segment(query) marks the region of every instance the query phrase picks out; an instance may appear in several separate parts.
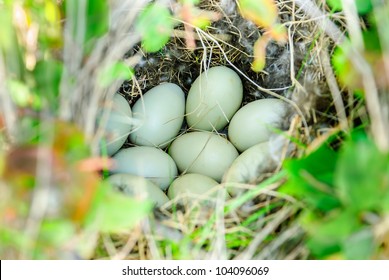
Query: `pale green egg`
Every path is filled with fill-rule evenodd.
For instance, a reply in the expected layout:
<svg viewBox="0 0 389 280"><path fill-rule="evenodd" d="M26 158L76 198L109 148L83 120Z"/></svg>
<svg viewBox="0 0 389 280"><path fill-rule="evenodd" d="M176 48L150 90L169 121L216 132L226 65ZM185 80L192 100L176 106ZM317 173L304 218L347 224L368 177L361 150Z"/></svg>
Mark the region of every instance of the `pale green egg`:
<svg viewBox="0 0 389 280"><path fill-rule="evenodd" d="M202 73L193 83L188 94L186 105L186 121L191 128L210 131L223 129L228 123L241 104L243 96L243 87L240 77L232 70L224 66L216 66L218 67L213 67Z"/></svg>
<svg viewBox="0 0 389 280"><path fill-rule="evenodd" d="M166 147L179 132L183 122L185 110L185 95L179 86L171 83L166 83L157 86L145 93L142 98L135 103L132 109L133 113L133 117L139 121L139 126L135 127L133 132L130 135L130 141L138 145L159 147L163 148Z"/></svg>
<svg viewBox="0 0 389 280"><path fill-rule="evenodd" d="M289 111L289 105L284 101L277 99L262 99L247 104L240 109L233 117L228 128L228 137L232 144L241 152L259 143L264 142L269 140L270 136L276 134L278 130L282 129L283 125L288 117Z"/></svg>
<svg viewBox="0 0 389 280"><path fill-rule="evenodd" d="M103 138L101 141L100 148L102 154L106 154L110 156L117 152L122 146L126 140L131 130L132 126L132 114L131 109L127 101L124 97L119 94L114 94L112 102L112 107L103 109L110 110L107 121L105 126ZM98 122L101 121L102 113L101 111L98 118Z"/></svg>
<svg viewBox="0 0 389 280"><path fill-rule="evenodd" d="M253 146L246 150L235 159L223 177L223 183L225 183L228 191L231 195L237 195L243 191L239 188L239 184L246 184L255 183L254 181L261 177L267 172L273 172L277 167L280 161L271 156L270 152L271 148L268 141Z"/></svg>
<svg viewBox="0 0 389 280"><path fill-rule="evenodd" d="M180 197L185 199L192 200L199 198L216 197L218 193L218 189L214 187L220 184L209 177L199 174L189 173L191 174L186 174L179 177L173 181L168 190L168 198L173 199Z"/></svg>
<svg viewBox="0 0 389 280"><path fill-rule="evenodd" d="M113 156L114 163L114 167L110 170L114 173L126 173L141 176L153 182L163 190L165 191L178 174L176 165L172 158L166 152L154 147L141 146L137 147L122 149Z"/></svg>
<svg viewBox="0 0 389 280"><path fill-rule="evenodd" d="M144 200L148 200L154 203L155 206L159 207L163 205L169 201L169 200L165 193L156 185L150 181L142 177L134 175L122 173L118 173L110 176L107 180L115 189L127 195L137 199Z"/></svg>
<svg viewBox="0 0 389 280"><path fill-rule="evenodd" d="M169 149L169 153L175 161L180 172L187 173L196 173L208 176L219 182L221 179L224 173L238 155L238 153L234 146L226 139L216 134L209 132L189 132L175 139Z"/></svg>

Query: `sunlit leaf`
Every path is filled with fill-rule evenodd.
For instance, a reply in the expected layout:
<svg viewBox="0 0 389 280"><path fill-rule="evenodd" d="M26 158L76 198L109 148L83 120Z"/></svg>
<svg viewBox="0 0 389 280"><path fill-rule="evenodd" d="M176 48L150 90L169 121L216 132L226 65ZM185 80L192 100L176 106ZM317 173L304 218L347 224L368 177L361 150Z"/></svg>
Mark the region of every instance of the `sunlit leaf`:
<svg viewBox="0 0 389 280"><path fill-rule="evenodd" d="M362 15L365 14L369 13L373 8L372 0L355 0L355 2L358 13ZM327 3L333 11L341 11L343 8L342 4L342 0L327 0Z"/></svg>
<svg viewBox="0 0 389 280"><path fill-rule="evenodd" d="M323 145L314 152L303 158L290 160L285 161L284 166L289 178L285 185L281 187L280 191L299 197L301 199L314 209L325 211L330 211L340 206L340 202L336 195L334 187L334 177L335 166L338 159L338 154L334 151L325 145Z"/></svg>
<svg viewBox="0 0 389 280"><path fill-rule="evenodd" d="M45 4L44 11L46 19L52 24L53 24L57 23L60 19L60 12L58 6L51 1L46 1Z"/></svg>
<svg viewBox="0 0 389 280"><path fill-rule="evenodd" d="M69 242L71 238L75 235L76 231L75 225L68 220L64 219L59 219L57 220L44 220L41 225L40 230L39 238L39 242L43 243L46 247L48 245L55 246L63 246L67 242Z"/></svg>
<svg viewBox="0 0 389 280"><path fill-rule="evenodd" d="M183 3L181 4L185 4L198 5L200 2L200 0L179 0L179 2Z"/></svg>
<svg viewBox="0 0 389 280"><path fill-rule="evenodd" d="M243 17L253 22L260 27L269 28L273 26L277 22L278 16L278 11L274 1L272 0L238 0L240 11Z"/></svg>
<svg viewBox="0 0 389 280"><path fill-rule="evenodd" d="M361 76L356 70L351 61L349 57L349 46L344 45L341 47L337 47L332 57L332 63L335 69L335 73L336 73L341 84L349 87L353 89L359 89L363 88Z"/></svg>
<svg viewBox="0 0 389 280"><path fill-rule="evenodd" d="M251 69L256 72L258 72L262 71L265 66L266 62L266 46L268 42L268 41L266 37L260 37L254 44L254 50L253 52L254 60L251 66Z"/></svg>
<svg viewBox="0 0 389 280"><path fill-rule="evenodd" d="M0 256L6 256L8 250L12 249L21 250L27 245L28 241L28 237L24 233L19 230L17 230L10 228L2 227L4 228L0 228Z"/></svg>
<svg viewBox="0 0 389 280"><path fill-rule="evenodd" d="M8 86L12 99L17 105L21 107L25 107L30 104L32 97L31 91L27 85L21 81L15 80L9 80L8 82Z"/></svg>
<svg viewBox="0 0 389 280"><path fill-rule="evenodd" d="M197 27L201 29L205 29L206 27L210 26L211 22L212 21L208 18L206 17L202 17L201 16L193 18L192 24Z"/></svg>
<svg viewBox="0 0 389 280"><path fill-rule="evenodd" d="M344 254L347 259L358 260L363 260L370 259L376 249L374 235L370 228L365 228L352 234L343 242L342 247Z"/></svg>
<svg viewBox="0 0 389 280"><path fill-rule="evenodd" d="M112 233L130 229L145 217L152 209L152 203L148 203L144 201L135 200L115 191L107 184L101 183L95 196L92 208L86 219L86 225L94 228L102 232Z"/></svg>
<svg viewBox="0 0 389 280"><path fill-rule="evenodd" d="M106 87L110 85L115 81L120 80L131 80L134 74L134 70L122 62L117 62L103 69L99 75L99 82L102 87Z"/></svg>
<svg viewBox="0 0 389 280"><path fill-rule="evenodd" d="M167 7L163 6L159 4L149 4L142 12L139 16L136 27L138 32L142 35L142 47L148 52L156 52L160 50L169 40L173 30L173 21L170 13Z"/></svg>
<svg viewBox="0 0 389 280"><path fill-rule="evenodd" d="M343 202L348 208L360 211L378 211L382 210L383 204L383 197L389 190L389 157L379 151L373 142L369 140L361 140L356 142L349 141L344 144L336 169L335 176L336 184L339 195Z"/></svg>
<svg viewBox="0 0 389 280"><path fill-rule="evenodd" d="M302 218L302 224L309 235L307 245L311 251L316 257L321 258L328 256L341 251L342 245L347 239L353 233L361 227L358 220L358 216L354 213L350 211L337 211L323 218L314 215L311 213Z"/></svg>

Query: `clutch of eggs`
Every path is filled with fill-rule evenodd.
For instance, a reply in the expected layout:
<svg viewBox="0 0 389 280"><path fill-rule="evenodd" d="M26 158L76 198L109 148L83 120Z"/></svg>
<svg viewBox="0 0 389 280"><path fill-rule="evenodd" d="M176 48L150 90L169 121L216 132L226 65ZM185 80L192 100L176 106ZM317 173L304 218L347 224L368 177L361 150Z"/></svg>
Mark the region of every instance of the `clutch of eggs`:
<svg viewBox="0 0 389 280"><path fill-rule="evenodd" d="M180 194L198 195L206 193L221 182L225 184L229 182L247 183L246 174L251 179L262 172L274 170L275 164L269 158L267 144L271 136L283 129L291 111L288 103L277 99L263 99L252 102L242 107L243 89L240 77L232 70L223 66L218 66L201 73L190 89L186 99L184 93L179 86L171 83L164 83L149 90L132 106L132 111L123 105L126 119L131 118L136 125L124 125L115 118L109 118L107 132L115 131L119 135L123 136L108 148L108 155L116 153L113 157L116 163L111 172L116 174L112 181L116 184L121 177L117 174L128 174L148 180L150 184L143 183L146 194L152 191L156 185L162 192L167 190L168 198L174 198ZM131 142L137 146L117 151L129 135ZM189 130L196 130L178 136L185 118ZM127 177L120 182L125 185L134 184L134 178ZM228 126L228 138L216 133ZM129 107L127 101L116 95L114 102L119 100ZM164 201L158 193L159 202ZM168 153L162 150L168 146ZM237 192L230 191L233 196ZM155 202L155 198L149 196Z"/></svg>

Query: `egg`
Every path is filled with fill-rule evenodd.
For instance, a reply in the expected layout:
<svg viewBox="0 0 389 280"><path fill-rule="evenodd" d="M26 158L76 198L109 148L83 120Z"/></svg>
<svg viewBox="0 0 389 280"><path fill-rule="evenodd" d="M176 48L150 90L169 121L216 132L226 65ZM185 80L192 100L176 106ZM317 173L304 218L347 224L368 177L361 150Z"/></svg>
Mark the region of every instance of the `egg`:
<svg viewBox="0 0 389 280"><path fill-rule="evenodd" d="M174 140L169 149L169 153L175 161L180 172L187 173L196 173L208 176L217 181L220 181L224 173L238 155L238 153L234 146L226 139L216 134L209 132L191 132L183 135Z"/></svg>
<svg viewBox="0 0 389 280"><path fill-rule="evenodd" d="M231 121L228 128L228 137L232 144L241 152L259 143L264 142L269 140L270 136L276 133L275 130L283 129L284 124L288 118L289 110L289 105L284 101L277 99L262 99L247 104L240 109L238 111L234 116Z"/></svg>
<svg viewBox="0 0 389 280"><path fill-rule="evenodd" d="M172 158L166 153L158 148L145 146L141 146L137 147L122 149L113 156L114 163L114 167L110 170L114 173L126 173L141 176L153 182L163 190L166 190L170 184L178 174L176 165Z"/></svg>
<svg viewBox="0 0 389 280"><path fill-rule="evenodd" d="M237 74L232 70L224 66L216 66L218 67L213 67L202 73L193 83L188 94L186 104L186 121L191 128L208 131L219 130L223 129L228 123L241 104L243 96L243 88L241 80Z"/></svg>
<svg viewBox="0 0 389 280"><path fill-rule="evenodd" d="M102 154L110 156L117 152L122 146L126 140L132 128L132 112L130 107L127 101L124 97L119 94L114 94L112 102L112 107L107 119L104 130L104 134L100 145L100 149ZM103 114L101 110L98 117L98 122L100 122Z"/></svg>
<svg viewBox="0 0 389 280"><path fill-rule="evenodd" d="M273 141L269 141L257 144L249 148L237 157L223 177L222 183L225 183L227 190L231 195L235 196L242 192L243 190L239 188L235 183L249 184L250 183L257 183L256 180L257 180L267 173L273 172L281 162L282 157L281 157L283 145L288 145L285 139L278 139Z"/></svg>
<svg viewBox="0 0 389 280"><path fill-rule="evenodd" d="M220 184L209 177L199 174L194 174L186 174L179 177L173 181L168 190L168 196L170 199L174 199L178 197L184 198L190 200L202 197L206 198L209 197L216 197L218 193L217 191L218 189L214 187Z"/></svg>
<svg viewBox="0 0 389 280"><path fill-rule="evenodd" d="M115 189L129 196L143 200L149 200L159 207L170 201L166 195L160 188L150 181L142 177L129 174L119 173L110 176L106 179Z"/></svg>
<svg viewBox="0 0 389 280"><path fill-rule="evenodd" d="M183 124L185 109L185 95L179 86L172 83L164 83L153 88L144 94L143 97L136 102L133 107L133 117L139 120L140 126L136 127L130 135L131 142L139 145L160 147L162 148L166 147L179 132Z"/></svg>

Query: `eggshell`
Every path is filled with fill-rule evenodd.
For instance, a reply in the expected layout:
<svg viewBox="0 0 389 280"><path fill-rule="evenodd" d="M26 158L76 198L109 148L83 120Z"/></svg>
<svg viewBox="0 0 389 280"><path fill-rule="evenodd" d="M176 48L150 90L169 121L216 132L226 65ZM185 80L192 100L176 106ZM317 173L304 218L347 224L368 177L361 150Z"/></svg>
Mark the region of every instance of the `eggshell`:
<svg viewBox="0 0 389 280"><path fill-rule="evenodd" d="M141 176L153 182L163 190L166 190L167 188L177 175L177 168L175 163L171 157L166 153L159 149L154 147L141 146L137 147L133 147L120 150L113 158L115 165L111 171L114 173L126 173Z"/></svg>
<svg viewBox="0 0 389 280"><path fill-rule="evenodd" d="M183 135L174 140L168 151L176 163L179 170L186 173L196 173L211 177L216 181L220 181L224 173L238 155L238 153L234 146L226 139L216 134L208 132L191 132Z"/></svg>
<svg viewBox="0 0 389 280"><path fill-rule="evenodd" d="M252 147L248 149L238 156L234 161L228 170L223 177L223 183L227 183L226 184L227 189L230 194L235 196L239 194L243 190L238 188L237 188L236 184L230 184L233 183L244 183L242 184L252 183L266 173L274 171L279 163L275 158L271 156L269 142L263 142Z"/></svg>
<svg viewBox="0 0 389 280"><path fill-rule="evenodd" d="M108 116L107 123L106 122L103 138L101 142L100 149L102 153L111 156L120 149L126 140L131 130L132 126L132 114L131 109L128 103L124 97L119 94L115 94L112 101L112 108L103 108L111 110ZM104 112L100 112L98 118L98 122L100 121L103 113Z"/></svg>
<svg viewBox="0 0 389 280"><path fill-rule="evenodd" d="M161 147L161 148L166 147L179 132L183 122L185 110L185 95L180 87L172 83L164 83L153 88L144 94L143 99L139 99L133 106L133 117L139 120L140 126L135 128L133 132L130 135L130 141L138 145Z"/></svg>
<svg viewBox="0 0 389 280"><path fill-rule="evenodd" d="M171 200L179 196L186 197L190 199L194 199L200 197L215 197L217 194L217 188L215 188L219 183L209 177L199 174L194 174L186 174L179 177L173 181L168 190L168 196Z"/></svg>
<svg viewBox="0 0 389 280"><path fill-rule="evenodd" d="M241 80L237 74L232 70L224 66L218 66L209 69L201 74L195 81L189 91L186 103L186 121L191 128L210 131L223 129L241 105L243 94L243 88Z"/></svg>
<svg viewBox="0 0 389 280"><path fill-rule="evenodd" d="M262 99L247 104L240 109L233 117L228 128L228 137L232 144L241 152L259 143L268 141L271 135L275 133L271 129L282 129L289 112L289 105L284 101L277 99Z"/></svg>
<svg viewBox="0 0 389 280"><path fill-rule="evenodd" d="M143 200L149 200L154 203L158 208L168 202L169 200L165 193L156 185L150 181L142 177L129 174L122 173L118 173L110 176L107 180L115 189L129 196Z"/></svg>

